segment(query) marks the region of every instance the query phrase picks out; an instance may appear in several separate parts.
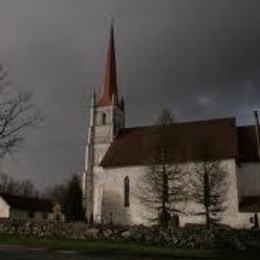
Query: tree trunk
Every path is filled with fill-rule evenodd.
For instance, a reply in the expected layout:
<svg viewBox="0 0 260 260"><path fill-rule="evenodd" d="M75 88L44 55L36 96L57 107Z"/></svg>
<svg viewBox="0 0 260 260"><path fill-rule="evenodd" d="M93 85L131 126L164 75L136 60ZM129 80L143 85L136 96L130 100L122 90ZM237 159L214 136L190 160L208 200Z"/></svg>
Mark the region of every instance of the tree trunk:
<svg viewBox="0 0 260 260"><path fill-rule="evenodd" d="M208 229L210 226L210 214L209 210L210 200L210 192L209 177L205 163L204 164L204 174L203 178L204 184L204 203L205 211L206 223Z"/></svg>

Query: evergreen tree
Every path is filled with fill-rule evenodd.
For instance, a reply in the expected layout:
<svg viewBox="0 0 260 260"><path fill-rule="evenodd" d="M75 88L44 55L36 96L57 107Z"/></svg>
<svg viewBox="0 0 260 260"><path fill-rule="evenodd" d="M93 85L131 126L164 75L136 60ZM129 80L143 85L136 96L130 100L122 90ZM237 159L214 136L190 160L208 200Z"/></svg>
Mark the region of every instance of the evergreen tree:
<svg viewBox="0 0 260 260"><path fill-rule="evenodd" d="M72 220L74 221L79 220L83 220L84 218L84 213L82 205L82 192L79 178L77 175L73 175L71 179L68 183L67 191L65 195L65 199L63 205L64 212L68 220Z"/></svg>

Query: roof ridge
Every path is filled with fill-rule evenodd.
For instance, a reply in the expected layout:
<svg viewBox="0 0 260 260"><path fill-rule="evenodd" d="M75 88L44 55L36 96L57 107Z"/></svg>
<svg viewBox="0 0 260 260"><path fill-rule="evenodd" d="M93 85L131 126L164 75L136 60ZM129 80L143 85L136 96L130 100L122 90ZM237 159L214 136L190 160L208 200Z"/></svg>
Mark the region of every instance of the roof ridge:
<svg viewBox="0 0 260 260"><path fill-rule="evenodd" d="M233 120L236 121L236 118L234 117L227 117L223 118L209 119L202 120L186 121L177 122L170 124L170 126L177 125L191 124L200 123L215 122L226 121L230 120L229 121ZM143 129L152 128L157 126L155 125L147 125L143 126L137 126L129 127L122 129L123 131L126 130Z"/></svg>

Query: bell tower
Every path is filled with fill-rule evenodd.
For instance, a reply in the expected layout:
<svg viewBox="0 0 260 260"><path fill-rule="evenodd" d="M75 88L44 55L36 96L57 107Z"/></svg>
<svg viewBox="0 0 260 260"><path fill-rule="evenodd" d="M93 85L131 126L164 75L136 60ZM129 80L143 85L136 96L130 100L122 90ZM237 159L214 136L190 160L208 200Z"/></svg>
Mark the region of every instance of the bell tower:
<svg viewBox="0 0 260 260"><path fill-rule="evenodd" d="M97 205L101 202L98 202L99 198L95 195L96 191L96 184L95 180L101 167L99 166L101 161L109 147L120 130L125 127L125 115L124 102L123 98L119 99L117 80L117 72L114 33L114 26L113 23L111 25L108 46L106 54L105 67L102 81L100 94L97 99L94 92L92 99L90 111L90 120L88 130L88 138L86 147L85 170L83 177L83 186L84 206L86 207L87 219L92 218L96 220L98 213Z"/></svg>
<svg viewBox="0 0 260 260"><path fill-rule="evenodd" d="M116 56L115 51L114 28L112 23L111 27L108 47L106 55L106 60L104 73L102 81L101 90L99 98L96 104L96 132L95 139L96 143L112 143L113 139L118 133L119 129L124 127L124 104L123 100L119 101L117 78Z"/></svg>

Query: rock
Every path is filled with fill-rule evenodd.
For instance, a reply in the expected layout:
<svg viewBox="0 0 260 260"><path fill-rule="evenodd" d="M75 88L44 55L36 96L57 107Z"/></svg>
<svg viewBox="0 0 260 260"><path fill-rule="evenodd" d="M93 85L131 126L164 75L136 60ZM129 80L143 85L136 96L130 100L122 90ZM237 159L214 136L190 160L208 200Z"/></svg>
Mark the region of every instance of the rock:
<svg viewBox="0 0 260 260"><path fill-rule="evenodd" d="M102 231L102 236L105 238L109 238L113 233L114 232L110 229L106 229Z"/></svg>
<svg viewBox="0 0 260 260"><path fill-rule="evenodd" d="M86 233L87 238L93 238L94 239L98 237L98 232L99 232L97 228L91 228L87 230L87 235Z"/></svg>
<svg viewBox="0 0 260 260"><path fill-rule="evenodd" d="M122 237L127 239L131 237L132 233L128 230L126 231L125 231L122 233L121 234Z"/></svg>
<svg viewBox="0 0 260 260"><path fill-rule="evenodd" d="M231 239L231 244L232 248L233 248L240 251L244 251L246 248L244 244L236 237L236 236Z"/></svg>

